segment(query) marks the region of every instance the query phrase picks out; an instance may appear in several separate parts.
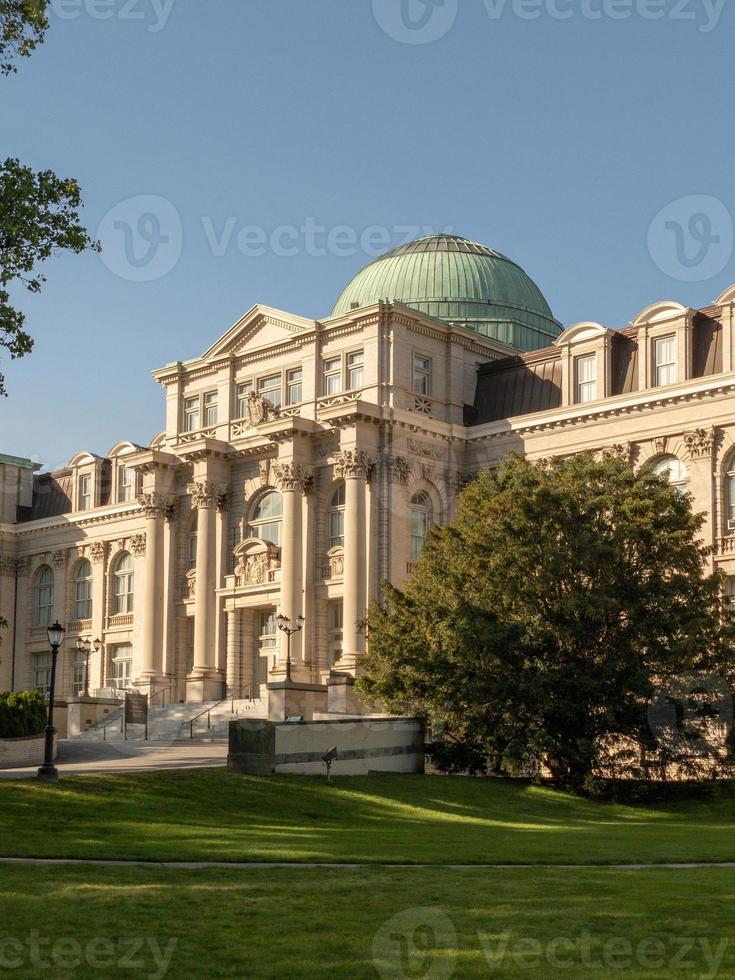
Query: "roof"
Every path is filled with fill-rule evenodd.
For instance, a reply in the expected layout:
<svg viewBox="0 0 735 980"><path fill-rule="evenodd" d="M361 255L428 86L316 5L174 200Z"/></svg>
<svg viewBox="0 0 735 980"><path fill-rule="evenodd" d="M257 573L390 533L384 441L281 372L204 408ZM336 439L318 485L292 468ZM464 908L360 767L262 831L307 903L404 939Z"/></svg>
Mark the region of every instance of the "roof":
<svg viewBox="0 0 735 980"><path fill-rule="evenodd" d="M374 260L361 270L345 288L334 306L332 316L342 316L354 310L382 301L403 303L437 319L462 325L516 349L526 351L549 345L562 332L539 288L518 264L489 246L451 235L433 235L401 246Z"/></svg>

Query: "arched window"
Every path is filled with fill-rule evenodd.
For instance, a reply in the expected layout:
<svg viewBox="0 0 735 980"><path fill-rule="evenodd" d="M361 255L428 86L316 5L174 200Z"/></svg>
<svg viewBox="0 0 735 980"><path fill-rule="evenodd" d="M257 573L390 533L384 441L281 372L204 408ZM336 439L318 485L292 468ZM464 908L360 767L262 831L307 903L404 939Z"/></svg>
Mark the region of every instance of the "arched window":
<svg viewBox="0 0 735 980"><path fill-rule="evenodd" d="M250 535L280 546L281 541L282 505L282 495L276 491L269 491L260 498L256 506L250 521Z"/></svg>
<svg viewBox="0 0 735 980"><path fill-rule="evenodd" d="M728 530L735 530L735 452L729 458L726 469L725 482L725 493L726 523Z"/></svg>
<svg viewBox="0 0 735 980"><path fill-rule="evenodd" d="M657 460L651 468L651 472L657 475L666 477L669 483L681 493L685 493L687 489L688 473L685 465L676 457L672 455L667 455Z"/></svg>
<svg viewBox="0 0 735 980"><path fill-rule="evenodd" d="M74 619L81 620L91 618L92 610L92 567L90 562L86 558L78 564L76 571L74 580L75 586L75 606Z"/></svg>
<svg viewBox="0 0 735 980"><path fill-rule="evenodd" d="M125 552L118 558L113 575L113 614L118 615L132 613L134 597L134 581L133 560L130 554Z"/></svg>
<svg viewBox="0 0 735 980"><path fill-rule="evenodd" d="M341 482L332 494L327 514L328 544L329 548L340 546L344 546L345 491L345 484Z"/></svg>
<svg viewBox="0 0 735 980"><path fill-rule="evenodd" d="M187 541L187 571L190 571L196 568L197 542L197 526L195 521L188 534Z"/></svg>
<svg viewBox="0 0 735 980"><path fill-rule="evenodd" d="M54 574L50 566L44 564L38 571L35 594L34 626L47 626L52 623L54 600Z"/></svg>
<svg viewBox="0 0 735 980"><path fill-rule="evenodd" d="M430 499L425 492L421 491L413 495L411 499L410 528L410 561L417 561L423 549L426 532L432 519L432 507Z"/></svg>

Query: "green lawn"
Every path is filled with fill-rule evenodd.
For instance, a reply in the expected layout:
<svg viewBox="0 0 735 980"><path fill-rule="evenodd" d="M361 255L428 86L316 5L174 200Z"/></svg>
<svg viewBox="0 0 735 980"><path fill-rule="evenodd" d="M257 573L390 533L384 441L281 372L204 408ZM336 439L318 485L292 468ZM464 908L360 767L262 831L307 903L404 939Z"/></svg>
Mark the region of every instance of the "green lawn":
<svg viewBox="0 0 735 980"><path fill-rule="evenodd" d="M593 802L531 785L508 781L428 776L342 777L329 786L322 778L282 777L267 779L240 776L222 768L120 775L69 777L52 786L27 779L0 783L0 854L11 856L57 856L183 860L283 860L304 862L457 863L735 861L735 789L714 801L631 807Z"/></svg>
<svg viewBox="0 0 735 980"><path fill-rule="evenodd" d="M170 871L157 868L5 867L0 874L0 972L16 977L91 978L96 976L195 978L226 976L254 978L409 978L432 980L490 977L706 977L735 975L735 875L725 869L624 871L611 869L483 870L398 869ZM34 928L37 942L36 963L31 960Z"/></svg>

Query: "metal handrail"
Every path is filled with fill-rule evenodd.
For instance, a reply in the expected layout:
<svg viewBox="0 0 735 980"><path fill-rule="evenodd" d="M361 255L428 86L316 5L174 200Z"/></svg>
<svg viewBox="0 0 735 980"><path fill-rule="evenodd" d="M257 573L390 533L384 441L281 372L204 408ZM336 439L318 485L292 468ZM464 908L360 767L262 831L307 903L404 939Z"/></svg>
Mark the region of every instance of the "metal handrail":
<svg viewBox="0 0 735 980"><path fill-rule="evenodd" d="M120 730L121 734L125 734L125 710L122 706L120 713L120 717L111 719L103 725L101 729L103 732L103 741L106 741L106 734L107 728L118 721L120 722ZM99 728L99 722L98 725L92 727Z"/></svg>
<svg viewBox="0 0 735 980"><path fill-rule="evenodd" d="M234 703L245 689L249 692L248 699L253 701L252 694L252 690L253 686L251 682L245 687L230 692L224 697L206 709L202 711L185 724L189 724L190 728L190 739L193 739L193 726L196 721L204 715L207 714L207 730L211 730L211 711L223 704L229 700L232 702L231 713L235 714Z"/></svg>
<svg viewBox="0 0 735 980"><path fill-rule="evenodd" d="M173 684L166 687L153 692L148 696L149 706L153 698L160 694L164 694L168 691L173 690ZM165 707L165 696L161 703L161 707Z"/></svg>

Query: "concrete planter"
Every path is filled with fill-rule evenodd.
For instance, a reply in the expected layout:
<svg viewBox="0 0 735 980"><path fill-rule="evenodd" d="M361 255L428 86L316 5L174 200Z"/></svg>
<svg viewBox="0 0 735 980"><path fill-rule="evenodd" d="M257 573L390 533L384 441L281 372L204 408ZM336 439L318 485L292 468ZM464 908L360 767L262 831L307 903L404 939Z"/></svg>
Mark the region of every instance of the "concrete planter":
<svg viewBox="0 0 735 980"><path fill-rule="evenodd" d="M39 765L43 762L45 743L44 734L12 739L0 739L0 769L7 769ZM58 746L55 741L54 750L54 758L57 754Z"/></svg>

